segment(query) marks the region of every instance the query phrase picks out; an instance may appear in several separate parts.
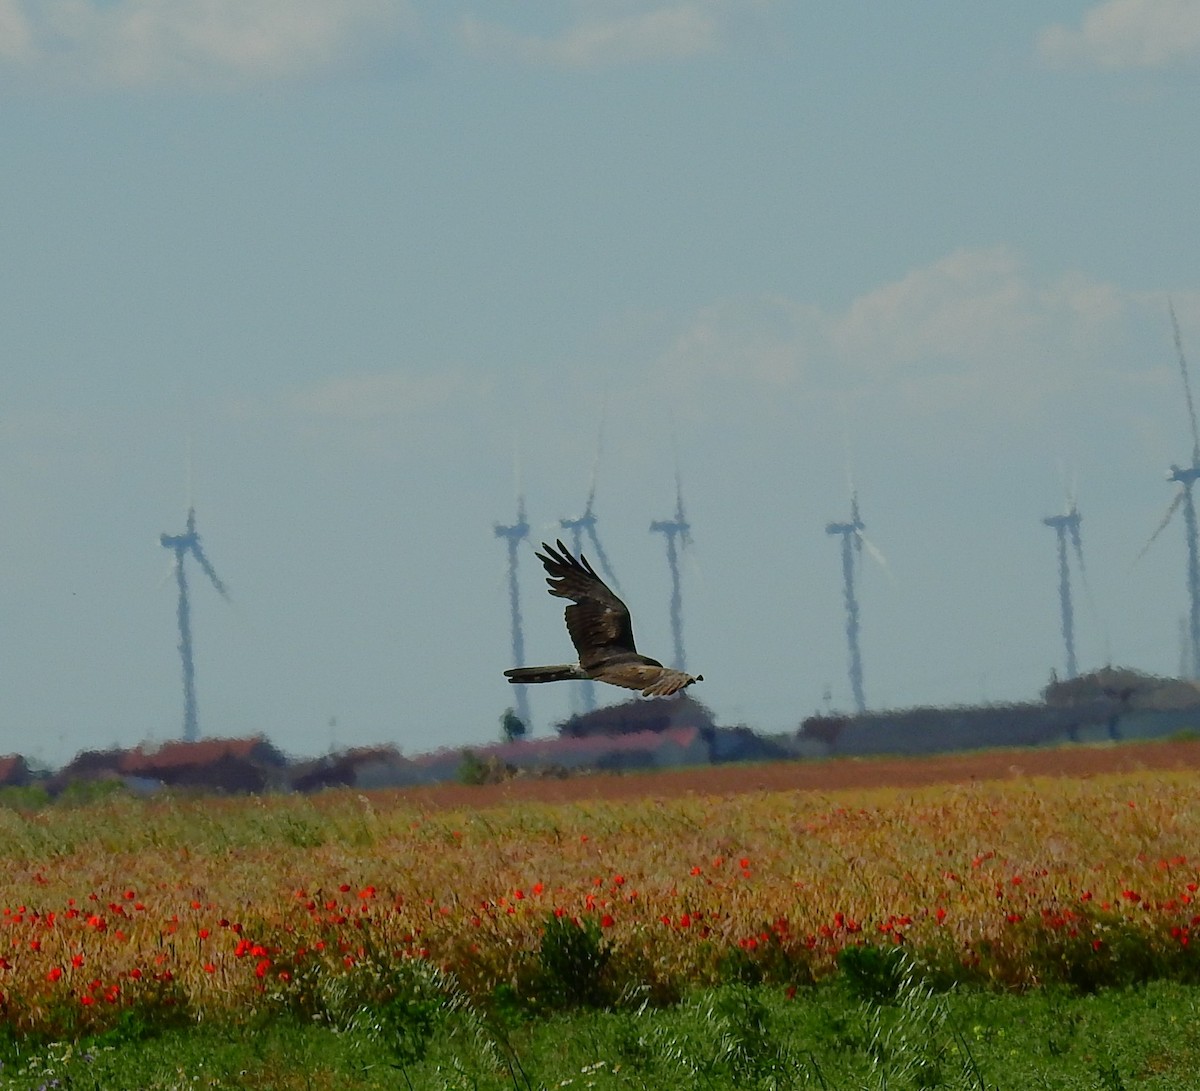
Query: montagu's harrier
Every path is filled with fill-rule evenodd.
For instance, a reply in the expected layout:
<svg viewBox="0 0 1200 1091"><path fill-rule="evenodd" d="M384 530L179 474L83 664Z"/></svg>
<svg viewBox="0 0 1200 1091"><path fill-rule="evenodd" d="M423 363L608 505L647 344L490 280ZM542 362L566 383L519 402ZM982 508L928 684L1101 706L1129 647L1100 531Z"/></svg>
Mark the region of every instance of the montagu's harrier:
<svg viewBox="0 0 1200 1091"><path fill-rule="evenodd" d="M536 554L546 569L550 595L573 600L565 609L566 626L579 656L579 663L538 667L518 667L503 672L513 684L589 679L641 691L643 696L666 696L677 693L703 677L668 668L636 651L629 610L596 573L582 554L576 560L559 539L555 548L542 542L543 553Z"/></svg>

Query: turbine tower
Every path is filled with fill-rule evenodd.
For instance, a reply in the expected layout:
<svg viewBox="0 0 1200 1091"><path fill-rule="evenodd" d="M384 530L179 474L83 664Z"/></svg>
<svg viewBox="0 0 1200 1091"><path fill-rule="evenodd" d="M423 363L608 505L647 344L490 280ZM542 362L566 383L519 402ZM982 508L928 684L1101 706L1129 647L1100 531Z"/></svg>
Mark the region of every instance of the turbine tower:
<svg viewBox="0 0 1200 1091"><path fill-rule="evenodd" d="M686 670L683 640L681 582L679 559L679 550L691 544L690 527L684 512L680 475L677 469L675 478L676 488L676 507L673 519L651 522L650 531L663 534L666 541L667 559L672 579L672 591L670 603L670 616L674 646L674 659L671 665L678 670Z"/></svg>
<svg viewBox="0 0 1200 1091"><path fill-rule="evenodd" d="M1080 529L1081 517L1073 497L1069 497L1066 511L1061 514L1042 518L1042 524L1055 529L1057 538L1061 624L1066 653L1066 680L1075 679L1078 673L1074 637L1074 617L1071 592L1068 537L1074 550L1081 576L1085 574Z"/></svg>
<svg viewBox="0 0 1200 1091"><path fill-rule="evenodd" d="M1179 484L1179 490L1139 557L1144 553L1167 525L1178 508L1182 505L1187 543L1187 584L1189 600L1188 637L1190 648L1189 675L1193 678L1200 678L1200 548L1197 541L1197 516L1192 494L1192 486L1200 475L1200 436L1180 331L1173 307L1169 300L1168 305L1183 384L1193 444L1191 464L1183 467L1173 464L1166 478Z"/></svg>
<svg viewBox="0 0 1200 1091"><path fill-rule="evenodd" d="M842 539L842 563L847 620L846 628L849 656L849 674L856 711L861 714L866 708L863 685L863 670L859 639L860 629L859 606L855 590L855 569L864 548L886 570L887 566L882 554L864 536L865 525L860 518L856 490L851 487L851 512L849 521L828 523L825 528L827 535L840 535Z"/></svg>
<svg viewBox="0 0 1200 1091"><path fill-rule="evenodd" d="M199 733L195 687L195 675L187 578L184 561L189 552L221 596L229 600L228 590L218 576L201 547L200 537L196 529L194 507L189 507L185 533L173 535L164 533L160 535L160 545L174 553L174 571L179 594L177 611L180 636L179 649L181 656L184 694L183 739L187 742L199 741Z"/></svg>
<svg viewBox="0 0 1200 1091"><path fill-rule="evenodd" d="M517 666L525 662L522 618L520 608L518 577L518 552L520 543L528 537L530 528L526 516L524 495L519 490L517 501L517 517L512 525L494 524L494 536L506 540L508 548L508 577L511 619L512 658ZM531 726L527 688L523 683L515 687L516 714L528 731Z"/></svg>
<svg viewBox="0 0 1200 1091"><path fill-rule="evenodd" d="M597 534L594 507L596 488L597 467L600 453L598 448L597 463L593 467L592 476L584 512L578 518L563 518L559 520L561 528L570 532L575 556L580 555L583 542L586 535L600 568L610 585L619 593L619 585L608 558ZM595 686L591 680L584 680L577 689L583 713L596 709Z"/></svg>

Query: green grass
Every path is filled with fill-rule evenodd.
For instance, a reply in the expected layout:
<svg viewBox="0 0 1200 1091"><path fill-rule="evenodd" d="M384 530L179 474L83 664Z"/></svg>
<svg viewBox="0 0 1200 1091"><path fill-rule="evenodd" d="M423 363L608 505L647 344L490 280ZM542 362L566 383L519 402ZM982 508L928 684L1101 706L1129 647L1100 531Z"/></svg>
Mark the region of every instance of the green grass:
<svg viewBox="0 0 1200 1091"><path fill-rule="evenodd" d="M511 1089L571 1088L723 1091L796 1088L856 1089L963 1088L1009 1091L1066 1089L1193 1089L1200 1069L1200 988L1166 982L1083 995L1053 989L1011 994L975 990L935 993L916 976L903 974L885 990L848 974L790 997L778 988L731 985L692 994L672 1008L641 1008L630 1002L609 1011L582 1009L536 1018L499 1001L487 1012L450 1003L432 1010L411 1004L398 1012L364 1008L334 1027L279 1018L245 1027L178 1029L139 1038L137 1028L74 1045L8 1043L1 1051L0 1088L144 1089L205 1088L340 1089Z"/></svg>

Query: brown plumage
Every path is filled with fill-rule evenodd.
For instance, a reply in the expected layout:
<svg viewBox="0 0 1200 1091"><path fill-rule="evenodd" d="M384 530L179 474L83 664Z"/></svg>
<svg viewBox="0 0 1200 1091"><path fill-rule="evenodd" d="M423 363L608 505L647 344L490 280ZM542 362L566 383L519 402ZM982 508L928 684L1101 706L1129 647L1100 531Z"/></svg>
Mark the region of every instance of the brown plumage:
<svg viewBox="0 0 1200 1091"><path fill-rule="evenodd" d="M636 650L629 611L620 598L605 584L582 554L576 559L559 539L556 548L542 542L543 553L536 554L546 569L550 595L573 600L565 609L566 627L579 656L579 663L540 667L517 667L504 672L511 683L536 683L574 679L589 679L641 691L643 696L669 696L704 678L666 667L656 660L639 654Z"/></svg>

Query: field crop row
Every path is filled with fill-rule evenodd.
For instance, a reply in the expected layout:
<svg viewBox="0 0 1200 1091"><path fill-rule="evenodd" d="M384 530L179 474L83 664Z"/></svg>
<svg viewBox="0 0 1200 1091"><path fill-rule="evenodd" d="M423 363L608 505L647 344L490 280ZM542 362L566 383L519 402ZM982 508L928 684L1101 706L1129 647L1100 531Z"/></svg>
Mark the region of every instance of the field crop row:
<svg viewBox="0 0 1200 1091"><path fill-rule="evenodd" d="M1019 986L1062 980L1083 986L1153 977L1200 978L1191 935L1199 925L1200 773L1148 772L1078 781L1043 779L857 793L761 792L726 796L420 811L399 795L338 792L310 798L119 800L28 814L0 810L0 864L5 875L0 922L0 1005L15 1031L71 1035L104 1028L128 1017L201 1022L288 1010L320 1015L348 990L360 996L386 993L389 967L417 962L437 970L467 998L510 996L533 1004L573 979L612 1000L623 993L667 1000L688 987L732 978L773 981L790 990L830 973L846 946L905 947L941 977Z"/></svg>

